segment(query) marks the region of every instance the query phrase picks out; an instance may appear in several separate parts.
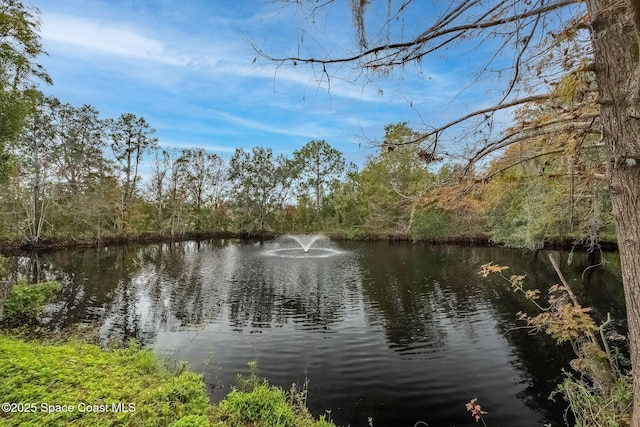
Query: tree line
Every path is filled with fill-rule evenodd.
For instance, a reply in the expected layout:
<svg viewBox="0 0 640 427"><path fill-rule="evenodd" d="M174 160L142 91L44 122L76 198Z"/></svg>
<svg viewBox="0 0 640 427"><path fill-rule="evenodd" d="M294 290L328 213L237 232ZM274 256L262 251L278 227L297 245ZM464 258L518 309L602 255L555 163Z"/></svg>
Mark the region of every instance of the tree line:
<svg viewBox="0 0 640 427"><path fill-rule="evenodd" d="M418 134L406 122L386 125L384 140L361 168L346 162L343 154L323 140L311 140L290 156L277 155L269 148L237 149L228 159L200 148L162 148L149 122L129 112L114 118L101 119L96 108L86 105L78 107L38 93L25 119L23 128L4 150L8 158L5 182L0 192L1 238L36 243L48 238L86 240L154 233L174 237L190 233L260 233L323 232L348 238L453 239L489 238L509 246L537 248L550 238L579 239L596 245L601 238L615 239L606 186L591 177L602 161L603 151L595 139L568 157L564 150L549 150L549 139L512 146L484 167L467 170L463 164L443 163L426 155L422 144L405 144ZM556 142L566 146L566 138ZM464 186L473 180L473 187Z"/></svg>

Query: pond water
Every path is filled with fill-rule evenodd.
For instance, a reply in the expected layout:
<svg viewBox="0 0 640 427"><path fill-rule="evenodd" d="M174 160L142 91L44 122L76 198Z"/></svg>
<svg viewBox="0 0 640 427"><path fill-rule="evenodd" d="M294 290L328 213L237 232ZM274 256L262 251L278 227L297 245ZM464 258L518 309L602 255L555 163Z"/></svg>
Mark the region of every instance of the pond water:
<svg viewBox="0 0 640 427"><path fill-rule="evenodd" d="M490 426L529 427L551 422L556 426L563 425L564 402L558 396L555 403L548 399L572 356L569 350L542 336L530 336L515 320L515 313L531 308L501 280L479 278L479 265L490 261L510 267L510 274L527 274L527 284L544 290L557 282L545 251L530 253L493 247L471 247L401 243L317 242L306 255L293 241L255 242L222 240L82 249L11 257L10 262L15 272L40 280L48 277L64 283L57 300L48 307L45 322L56 329L80 322L99 324L103 342L135 338L172 360L185 360L206 379L212 400L220 400L228 393L237 373L248 373L247 363L256 360L260 373L273 384L289 389L292 383L300 385L308 381L308 406L315 415L326 414L341 426L413 426L419 421L442 427L477 425L465 409L465 403L477 396ZM599 314L611 313L616 319L624 319L624 302L616 253L606 253L607 266L584 269L591 263L586 254L575 253L569 265L567 252L556 252L571 284L585 305L594 306Z"/></svg>

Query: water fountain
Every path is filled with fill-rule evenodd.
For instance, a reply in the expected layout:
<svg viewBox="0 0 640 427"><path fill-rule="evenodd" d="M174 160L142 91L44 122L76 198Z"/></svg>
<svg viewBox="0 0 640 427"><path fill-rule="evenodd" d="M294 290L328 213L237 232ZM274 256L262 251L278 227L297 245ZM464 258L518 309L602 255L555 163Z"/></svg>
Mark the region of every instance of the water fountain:
<svg viewBox="0 0 640 427"><path fill-rule="evenodd" d="M284 235L277 239L274 246L264 252L264 255L291 258L325 258L345 253L327 245L329 241L328 237L320 234L315 235ZM325 244L321 246L316 243L322 242ZM296 242L293 247L290 242Z"/></svg>
<svg viewBox="0 0 640 427"><path fill-rule="evenodd" d="M323 239L328 239L323 235L286 235L281 238L285 240L289 239L293 240L301 246L305 253L308 253L312 245L316 242Z"/></svg>

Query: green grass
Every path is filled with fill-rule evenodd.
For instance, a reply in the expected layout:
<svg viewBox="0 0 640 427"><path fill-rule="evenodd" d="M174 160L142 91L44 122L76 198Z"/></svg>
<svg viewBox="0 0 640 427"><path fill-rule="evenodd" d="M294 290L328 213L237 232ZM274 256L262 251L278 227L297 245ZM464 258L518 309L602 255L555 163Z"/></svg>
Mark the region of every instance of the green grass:
<svg viewBox="0 0 640 427"><path fill-rule="evenodd" d="M175 375L166 370L149 350L142 350L135 347L105 351L94 345L78 342L55 344L27 342L10 336L0 335L0 392L3 402L26 404L31 412L0 412L0 426L64 426L68 425L89 426L132 426L171 425L186 416L208 416L211 409L202 378L189 370ZM48 405L71 405L72 410L65 412L48 411ZM88 412L95 405L103 405L96 408L99 412Z"/></svg>
<svg viewBox="0 0 640 427"><path fill-rule="evenodd" d="M335 425L322 419L315 421L297 396L269 385L264 381L254 383L250 390L242 391L235 389L217 406L211 405L201 376L187 369L181 369L178 374L170 372L153 352L132 345L127 348L104 351L95 345L77 341L54 343L28 341L3 333L0 336L0 394L2 402L10 403L17 412L0 411L0 426L165 426L198 427L204 426L227 427L330 427Z"/></svg>

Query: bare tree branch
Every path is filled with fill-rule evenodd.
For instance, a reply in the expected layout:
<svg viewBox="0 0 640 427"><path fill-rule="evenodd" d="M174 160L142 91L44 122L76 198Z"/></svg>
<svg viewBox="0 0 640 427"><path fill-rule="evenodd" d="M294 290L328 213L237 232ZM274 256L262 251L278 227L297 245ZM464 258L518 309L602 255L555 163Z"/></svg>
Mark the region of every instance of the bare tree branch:
<svg viewBox="0 0 640 427"><path fill-rule="evenodd" d="M557 149L549 150L534 155L528 156L517 161L510 163L504 167L500 168L493 172L488 175L477 178L475 180L476 183L488 181L508 170L514 167L519 165L541 157L548 156L554 154L558 154L562 153L566 151L565 147ZM594 149L603 148L604 144L600 143L598 144L590 145L587 149ZM604 176L603 174L595 173L592 175L596 178L600 179L600 175ZM573 174L569 174L569 176L573 176Z"/></svg>
<svg viewBox="0 0 640 427"><path fill-rule="evenodd" d="M428 42L435 40L452 33L457 38L469 31L474 31L492 28L542 15L554 10L562 8L575 4L578 0L560 0L540 7L499 19L493 17L498 13L496 7L491 8L492 14L488 12L472 22L460 25L450 26L457 17L462 16L468 9L476 4L479 0L468 0L461 3L458 8L441 18L433 25L417 37L409 41L385 44L362 50L354 55L336 58L296 57L298 56L276 57L268 54L254 44L251 45L257 53L264 58L275 62L296 64L301 63L314 64L328 64L351 63L363 60L362 67L372 69L393 65L393 61L388 58L396 58L403 52L413 48L417 51L424 48ZM419 58L419 56L406 55L404 62ZM445 43L438 46L438 48L442 47ZM498 4L503 5L504 1ZM381 60L379 55L383 55Z"/></svg>
<svg viewBox="0 0 640 427"><path fill-rule="evenodd" d="M526 126L508 133L501 139L488 143L475 153L469 160L466 169L469 170L476 163L490 154L515 143L547 135L580 131L596 134L600 134L601 131L597 123L592 120L587 120L599 117L599 113L593 113L582 115L579 119L583 121L577 121L575 117L564 117L541 123L535 123L529 126Z"/></svg>

